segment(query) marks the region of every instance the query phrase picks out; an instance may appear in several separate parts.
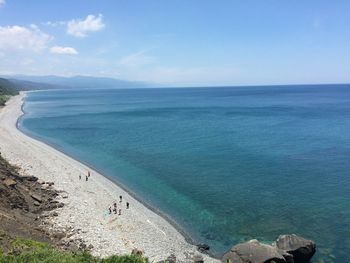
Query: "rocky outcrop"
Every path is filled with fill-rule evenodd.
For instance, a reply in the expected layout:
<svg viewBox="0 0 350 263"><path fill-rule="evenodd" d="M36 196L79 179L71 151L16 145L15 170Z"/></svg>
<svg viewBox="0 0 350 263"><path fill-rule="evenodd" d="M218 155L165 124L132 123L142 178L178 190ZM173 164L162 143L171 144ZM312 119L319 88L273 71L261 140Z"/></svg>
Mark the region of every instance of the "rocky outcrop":
<svg viewBox="0 0 350 263"><path fill-rule="evenodd" d="M253 240L233 246L222 258L222 262L227 263L308 263L316 251L316 246L314 242L295 235L281 235L272 245L260 243L258 240Z"/></svg>
<svg viewBox="0 0 350 263"><path fill-rule="evenodd" d="M8 178L3 181L4 185L8 186L9 187L14 186L18 183L16 181L10 178Z"/></svg>
<svg viewBox="0 0 350 263"><path fill-rule="evenodd" d="M162 260L156 263L176 263L177 261L176 256L173 254L172 254L164 260Z"/></svg>
<svg viewBox="0 0 350 263"><path fill-rule="evenodd" d="M193 263L204 263L204 261L203 256L196 254L198 255L194 255L192 261L193 259Z"/></svg>
<svg viewBox="0 0 350 263"><path fill-rule="evenodd" d="M38 241L43 241L60 247L64 249L72 249L78 247L78 249L84 249L84 244L79 240L73 240L65 238L67 232L54 232L51 221L47 218L53 217L58 215L56 208L60 208L65 205L57 199L59 192L51 187L51 182L46 183L33 176L23 175L19 173L17 168L9 164L6 160L2 158L0 153L0 233L8 235L10 237L23 237L32 239ZM0 238L0 247L8 247L6 242ZM5 248L4 252L8 252Z"/></svg>
<svg viewBox="0 0 350 263"><path fill-rule="evenodd" d="M311 240L308 240L293 234L291 235L283 235L279 236L275 243L275 245L277 248L290 254L293 256L294 263L300 263L309 262L312 257L315 253L316 251L316 247L315 243Z"/></svg>
<svg viewBox="0 0 350 263"><path fill-rule="evenodd" d="M245 243L239 244L233 247L229 252L225 254L222 260L223 262L238 263L273 263L271 262L278 263L286 263L285 258L279 253L277 247L261 243L257 240L253 239Z"/></svg>
<svg viewBox="0 0 350 263"><path fill-rule="evenodd" d="M197 246L197 250L202 253L206 253L208 252L210 248L209 245L205 244L198 244Z"/></svg>

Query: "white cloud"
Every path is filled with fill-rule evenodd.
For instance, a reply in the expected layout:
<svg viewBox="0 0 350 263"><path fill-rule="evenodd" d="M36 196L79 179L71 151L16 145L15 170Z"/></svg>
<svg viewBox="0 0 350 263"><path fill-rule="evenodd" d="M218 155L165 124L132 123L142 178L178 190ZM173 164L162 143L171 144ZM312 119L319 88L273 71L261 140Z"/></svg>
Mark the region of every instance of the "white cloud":
<svg viewBox="0 0 350 263"><path fill-rule="evenodd" d="M122 58L119 60L119 64L123 65L124 66L135 67L147 64L153 63L155 60L156 59L152 56L146 55L147 51L140 51L126 56Z"/></svg>
<svg viewBox="0 0 350 263"><path fill-rule="evenodd" d="M68 22L67 27L67 33L76 37L86 37L89 32L94 32L102 30L105 26L105 25L102 20L102 15L100 14L97 16L93 15L89 15L83 20L78 19L74 19Z"/></svg>
<svg viewBox="0 0 350 263"><path fill-rule="evenodd" d="M78 53L75 48L69 47L54 46L50 48L50 52L56 54L64 54L73 55L77 55Z"/></svg>
<svg viewBox="0 0 350 263"><path fill-rule="evenodd" d="M53 39L51 36L41 31L36 25L32 25L28 28L15 25L16 26L12 26L0 27L0 50L24 50L39 51L47 47L48 42Z"/></svg>
<svg viewBox="0 0 350 263"><path fill-rule="evenodd" d="M4 6L6 2L5 0L0 0L0 7Z"/></svg>

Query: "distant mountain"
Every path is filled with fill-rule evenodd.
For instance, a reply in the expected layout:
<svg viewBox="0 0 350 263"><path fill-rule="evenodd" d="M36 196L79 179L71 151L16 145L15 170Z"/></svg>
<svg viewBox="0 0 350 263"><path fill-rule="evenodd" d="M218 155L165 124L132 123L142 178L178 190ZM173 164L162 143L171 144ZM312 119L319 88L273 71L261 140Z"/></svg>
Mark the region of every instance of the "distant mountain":
<svg viewBox="0 0 350 263"><path fill-rule="evenodd" d="M10 78L0 78L0 95L16 95L20 91L34 90L53 89L64 88L64 87L57 85L49 84L45 83L41 83L23 80L14 79Z"/></svg>
<svg viewBox="0 0 350 263"><path fill-rule="evenodd" d="M51 88L55 88L59 87L64 88L118 88L116 89L125 88L138 88L151 86L149 84L141 82L137 82L121 80L112 78L101 77L79 76L70 77L50 76L36 76L16 75L11 76L7 76L12 80L23 81L52 85Z"/></svg>
<svg viewBox="0 0 350 263"><path fill-rule="evenodd" d="M24 80L9 78L8 81L12 83L18 91L19 90L26 91L31 90L58 89L67 88L62 86L52 84L37 82L30 81L26 80Z"/></svg>

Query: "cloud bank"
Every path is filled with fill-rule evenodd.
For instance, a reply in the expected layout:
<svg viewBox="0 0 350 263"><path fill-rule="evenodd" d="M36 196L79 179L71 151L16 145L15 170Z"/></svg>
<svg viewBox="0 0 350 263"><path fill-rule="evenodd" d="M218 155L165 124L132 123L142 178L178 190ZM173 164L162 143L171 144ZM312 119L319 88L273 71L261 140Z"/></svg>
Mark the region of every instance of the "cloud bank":
<svg viewBox="0 0 350 263"><path fill-rule="evenodd" d="M0 0L0 8L5 5L6 1L4 0Z"/></svg>
<svg viewBox="0 0 350 263"><path fill-rule="evenodd" d="M38 52L38 51L42 50L47 47L48 42L54 39L49 35L41 31L37 26L33 25L29 27L24 27L16 25L14 26L6 26L4 27L0 26L0 50L29 50Z"/></svg>
<svg viewBox="0 0 350 263"><path fill-rule="evenodd" d="M67 33L76 37L85 37L91 32L96 32L102 30L105 26L105 25L102 20L102 15L100 14L97 16L93 15L89 15L83 20L78 19L78 20L74 19L68 22L67 27Z"/></svg>
<svg viewBox="0 0 350 263"><path fill-rule="evenodd" d="M54 54L62 54L73 55L77 55L78 53L75 48L69 47L54 46L50 48L50 52Z"/></svg>

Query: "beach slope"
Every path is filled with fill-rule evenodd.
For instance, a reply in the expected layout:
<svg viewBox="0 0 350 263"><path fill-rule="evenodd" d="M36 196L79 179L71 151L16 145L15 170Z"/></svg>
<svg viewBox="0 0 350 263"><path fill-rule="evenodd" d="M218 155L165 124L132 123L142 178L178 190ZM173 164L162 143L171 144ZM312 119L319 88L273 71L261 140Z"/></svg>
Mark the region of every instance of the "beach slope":
<svg viewBox="0 0 350 263"><path fill-rule="evenodd" d="M217 260L199 253L194 245L189 244L181 233L167 221L138 201L121 188L102 175L48 145L26 135L17 129L17 120L23 113L21 109L25 94L21 94L11 98L5 107L0 110L0 153L12 164L18 166L22 175L33 175L44 181L53 182L56 190L61 191L61 201L65 204L62 208L55 210L58 215L50 217L51 225L54 230L65 231L73 234L68 238L75 239L80 238L88 245L92 245L92 254L103 257L115 254L130 254L132 250L136 248L143 251L150 260L156 262L165 259L174 253L178 262L193 262L193 257L200 254L206 262L219 262ZM122 208L121 215L109 214L108 208L117 200L118 209ZM91 171L91 176L88 181L84 181L87 171ZM119 203L119 195L123 196L123 202ZM130 209L125 208L126 202L130 203ZM82 178L78 179L80 174Z"/></svg>

